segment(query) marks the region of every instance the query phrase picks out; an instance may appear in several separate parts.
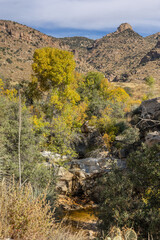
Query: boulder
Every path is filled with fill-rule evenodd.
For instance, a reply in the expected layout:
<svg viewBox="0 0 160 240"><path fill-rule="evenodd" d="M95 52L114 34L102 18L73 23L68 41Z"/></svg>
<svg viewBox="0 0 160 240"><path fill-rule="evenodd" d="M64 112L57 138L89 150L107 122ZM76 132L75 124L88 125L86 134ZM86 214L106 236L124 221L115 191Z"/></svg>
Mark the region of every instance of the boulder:
<svg viewBox="0 0 160 240"><path fill-rule="evenodd" d="M45 151L41 152L41 155L47 159L45 160L51 161L57 163L55 162L63 161L67 160L67 156L63 155L65 156L60 155L60 154L49 151Z"/></svg>
<svg viewBox="0 0 160 240"><path fill-rule="evenodd" d="M145 140L146 143L148 147L151 147L156 144L160 144L160 132L158 131L153 131L155 132L150 132L146 135Z"/></svg>
<svg viewBox="0 0 160 240"><path fill-rule="evenodd" d="M67 194L72 192L72 184L73 174L69 171L63 167L59 167L58 171L57 172L58 182L57 180L56 189L62 194Z"/></svg>
<svg viewBox="0 0 160 240"><path fill-rule="evenodd" d="M142 103L140 107L141 111L141 118L144 119L159 120L160 120L160 97L156 98L148 100L147 100L143 102Z"/></svg>

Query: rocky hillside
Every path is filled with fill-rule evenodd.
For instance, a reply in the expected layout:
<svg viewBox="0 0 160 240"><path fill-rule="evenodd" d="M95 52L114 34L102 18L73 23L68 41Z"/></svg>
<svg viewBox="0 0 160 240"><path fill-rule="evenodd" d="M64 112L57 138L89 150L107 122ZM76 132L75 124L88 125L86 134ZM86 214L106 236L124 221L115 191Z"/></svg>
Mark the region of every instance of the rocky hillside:
<svg viewBox="0 0 160 240"><path fill-rule="evenodd" d="M74 53L78 71L84 73L93 70L97 70L103 72L110 81L130 82L129 81L137 82L144 79L147 75L152 75L157 81L159 84L160 78L160 69L159 71L160 64L159 41L160 32L145 38L134 32L130 25L126 23L119 26L116 32L108 34L102 38L97 40L92 40L84 37L56 38L46 35L38 31L15 22L1 20L0 23L0 77L9 83L17 83L26 80L30 80L31 72L32 57L35 49L48 46L59 48L71 51Z"/></svg>

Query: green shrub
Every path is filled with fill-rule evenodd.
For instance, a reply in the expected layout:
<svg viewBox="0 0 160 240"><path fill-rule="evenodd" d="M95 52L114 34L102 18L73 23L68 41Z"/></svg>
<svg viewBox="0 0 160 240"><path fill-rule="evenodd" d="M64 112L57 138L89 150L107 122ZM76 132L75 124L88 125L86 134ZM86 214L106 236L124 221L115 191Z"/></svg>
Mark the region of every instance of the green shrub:
<svg viewBox="0 0 160 240"><path fill-rule="evenodd" d="M147 239L148 233L152 235L154 239L160 239L160 231L159 227L160 223L160 212L159 208L160 204L160 188L159 184L160 180L160 162L159 160L160 146L155 146L149 149L144 145L139 150L135 151L128 157L127 162L127 169L119 169L115 167L107 174L101 179L99 184L104 186L104 191L101 191L101 203L98 212L99 219L101 220L101 226L103 230L107 233L110 228L114 226L123 227L132 227L140 234L143 239Z"/></svg>
<svg viewBox="0 0 160 240"><path fill-rule="evenodd" d="M12 62L13 61L9 58L7 58L6 60L10 65Z"/></svg>
<svg viewBox="0 0 160 240"><path fill-rule="evenodd" d="M155 79L151 76L149 76L145 78L145 81L148 86L151 87L155 84Z"/></svg>
<svg viewBox="0 0 160 240"><path fill-rule="evenodd" d="M132 97L133 96L133 92L132 88L128 87L124 87L124 90L127 92L125 93L129 93L127 94Z"/></svg>

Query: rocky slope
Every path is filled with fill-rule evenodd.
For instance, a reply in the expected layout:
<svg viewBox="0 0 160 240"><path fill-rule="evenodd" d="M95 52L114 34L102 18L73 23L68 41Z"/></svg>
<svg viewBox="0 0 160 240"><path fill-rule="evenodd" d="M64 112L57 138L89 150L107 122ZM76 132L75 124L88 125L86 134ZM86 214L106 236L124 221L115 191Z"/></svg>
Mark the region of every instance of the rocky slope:
<svg viewBox="0 0 160 240"><path fill-rule="evenodd" d="M144 38L135 32L130 25L126 23L119 26L116 32L108 34L102 38L97 40L93 40L82 37L55 38L44 34L38 31L15 22L1 20L0 23L0 77L9 82L10 83L17 83L26 80L30 80L32 59L35 48L47 47L46 46L59 48L71 51L74 53L78 71L84 73L88 71L95 70L103 72L110 81L116 81L127 82L131 81L135 82L144 79L147 75L152 75L159 83L160 79L160 72L159 68L160 64L159 53L159 42L157 45L160 33L155 34Z"/></svg>

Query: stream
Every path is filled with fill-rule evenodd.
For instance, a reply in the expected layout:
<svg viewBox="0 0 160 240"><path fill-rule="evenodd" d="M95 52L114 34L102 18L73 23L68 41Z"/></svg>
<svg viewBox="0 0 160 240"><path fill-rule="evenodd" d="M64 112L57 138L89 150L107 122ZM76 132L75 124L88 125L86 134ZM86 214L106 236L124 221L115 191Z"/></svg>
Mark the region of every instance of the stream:
<svg viewBox="0 0 160 240"><path fill-rule="evenodd" d="M58 206L57 215L59 220L62 220L65 225L71 226L73 231L77 231L79 229L85 229L89 237L88 239L95 239L98 232L98 220L95 213L97 207L97 203L96 199L100 200L99 199L99 195L102 190L103 186L99 186L97 183L97 179L104 174L111 171L113 164L115 164L120 168L125 168L125 161L108 156L102 156L98 157L91 157L79 159L75 159L70 162L67 167L57 166L57 172L58 178L57 185L57 189L59 192ZM55 161L55 154L54 156L53 156ZM59 155L56 156L59 158Z"/></svg>

